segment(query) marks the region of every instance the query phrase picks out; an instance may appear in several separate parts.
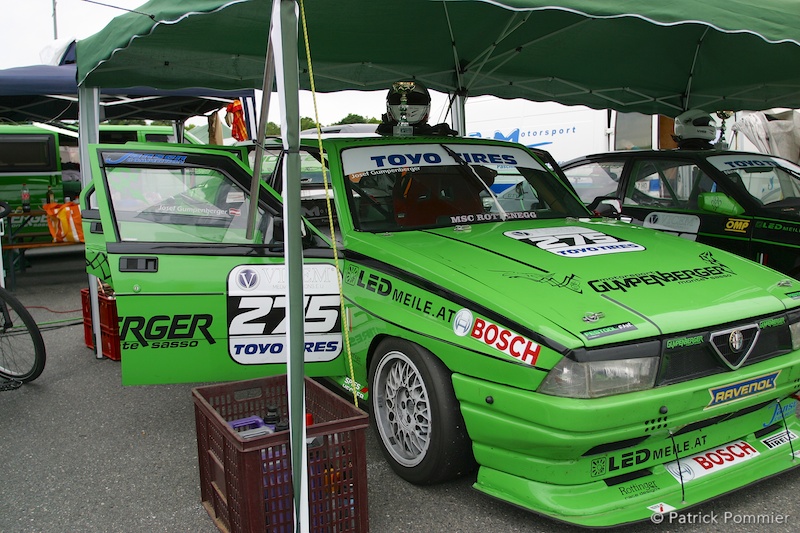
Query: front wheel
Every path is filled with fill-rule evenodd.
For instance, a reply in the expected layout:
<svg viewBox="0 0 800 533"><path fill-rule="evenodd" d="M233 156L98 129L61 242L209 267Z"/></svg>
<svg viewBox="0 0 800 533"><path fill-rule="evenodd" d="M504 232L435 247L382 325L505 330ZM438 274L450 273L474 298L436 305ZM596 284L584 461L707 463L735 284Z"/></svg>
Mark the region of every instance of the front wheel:
<svg viewBox="0 0 800 533"><path fill-rule="evenodd" d="M398 339L386 339L379 344L370 365L370 410L383 453L393 470L404 479L414 484L432 484L452 479L473 469L475 465L471 445L453 389L449 371L433 354L417 345Z"/></svg>
<svg viewBox="0 0 800 533"><path fill-rule="evenodd" d="M34 319L20 301L5 289L0 288L0 377L24 383L32 381L38 377L44 369L46 356L44 342L39 329Z"/></svg>

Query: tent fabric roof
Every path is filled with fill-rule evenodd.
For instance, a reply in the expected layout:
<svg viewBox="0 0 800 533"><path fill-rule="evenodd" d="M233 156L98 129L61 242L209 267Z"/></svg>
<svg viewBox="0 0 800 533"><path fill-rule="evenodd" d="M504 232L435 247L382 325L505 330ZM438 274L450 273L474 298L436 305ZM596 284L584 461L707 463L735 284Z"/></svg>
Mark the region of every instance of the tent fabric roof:
<svg viewBox="0 0 800 533"><path fill-rule="evenodd" d="M762 0L757 3L726 0L674 0L666 3L649 0L563 0L556 2L537 0L341 0L304 2L316 90L323 92L346 90L385 90L394 80L414 78L439 91L556 102L572 105L674 115L689 107L736 110L800 106L800 73L786 66L800 62L800 10L784 0ZM161 88L200 86L219 88L261 87L272 0L152 0L132 12L113 19L102 31L77 43L80 84L103 88L139 82ZM309 88L305 43L299 43L302 88Z"/></svg>
<svg viewBox="0 0 800 533"><path fill-rule="evenodd" d="M34 65L0 70L0 119L13 122L37 121L46 122L61 120L78 120L78 89L75 64L57 65ZM203 115L223 107L235 98L254 96L253 89L242 89L225 91L202 88L184 88L177 90L166 90L147 87L129 87L113 89L102 89L100 95L101 114L103 120L119 119L184 120L193 116Z"/></svg>

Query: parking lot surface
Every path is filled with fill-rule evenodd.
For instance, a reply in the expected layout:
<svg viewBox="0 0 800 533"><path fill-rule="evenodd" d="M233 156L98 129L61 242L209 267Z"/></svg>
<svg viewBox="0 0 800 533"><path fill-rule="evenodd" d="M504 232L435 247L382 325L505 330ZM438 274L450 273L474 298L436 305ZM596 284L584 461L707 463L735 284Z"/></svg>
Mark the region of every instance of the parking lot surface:
<svg viewBox="0 0 800 533"><path fill-rule="evenodd" d="M0 482L0 532L181 532L212 533L218 530L201 504L192 388L203 384L122 387L120 362L97 358L84 342L80 290L89 284L80 247L30 255L30 265L17 279L15 293L42 326L49 359L41 378L14 391L0 392L0 458L3 478ZM384 462L371 429L367 433L367 464L370 526L372 532L574 532L586 530L553 521L492 499L472 489L474 474L450 483L427 487L414 486L398 478ZM639 523L619 530L702 532L797 531L800 526L800 470L793 470L675 516L664 515L662 523Z"/></svg>

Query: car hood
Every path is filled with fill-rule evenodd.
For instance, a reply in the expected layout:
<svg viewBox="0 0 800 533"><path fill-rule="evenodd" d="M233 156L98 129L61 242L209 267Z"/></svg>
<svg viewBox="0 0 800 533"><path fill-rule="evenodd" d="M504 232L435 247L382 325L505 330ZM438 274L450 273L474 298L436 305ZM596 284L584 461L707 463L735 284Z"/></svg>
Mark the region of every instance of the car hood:
<svg viewBox="0 0 800 533"><path fill-rule="evenodd" d="M723 251L651 230L615 221L561 220L494 223L377 235L382 257L404 270L413 272L457 295L473 313L484 309L569 347L589 346L677 333L782 311L796 302L789 296L800 284L778 273Z"/></svg>

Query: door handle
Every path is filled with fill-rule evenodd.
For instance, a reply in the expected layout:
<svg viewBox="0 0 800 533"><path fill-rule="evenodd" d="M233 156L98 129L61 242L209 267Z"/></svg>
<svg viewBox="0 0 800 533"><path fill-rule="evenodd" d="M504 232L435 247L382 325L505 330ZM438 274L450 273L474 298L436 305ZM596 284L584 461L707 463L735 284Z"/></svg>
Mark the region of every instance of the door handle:
<svg viewBox="0 0 800 533"><path fill-rule="evenodd" d="M122 256L119 260L119 272L158 272L158 257L138 257Z"/></svg>

